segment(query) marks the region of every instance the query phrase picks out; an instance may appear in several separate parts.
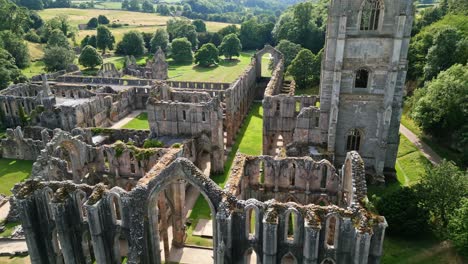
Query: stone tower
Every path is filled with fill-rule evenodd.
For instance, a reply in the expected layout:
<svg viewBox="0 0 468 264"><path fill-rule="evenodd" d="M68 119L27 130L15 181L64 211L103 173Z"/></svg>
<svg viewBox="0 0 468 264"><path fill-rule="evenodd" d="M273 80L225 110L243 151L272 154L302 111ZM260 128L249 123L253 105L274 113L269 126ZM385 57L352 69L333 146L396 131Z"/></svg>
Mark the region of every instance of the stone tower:
<svg viewBox="0 0 468 264"><path fill-rule="evenodd" d="M168 79L168 63L166 62L166 58L164 53L160 46L154 56L153 62L151 66L152 72L152 74L151 78L153 79L164 80Z"/></svg>
<svg viewBox="0 0 468 264"><path fill-rule="evenodd" d="M413 18L413 0L332 0L329 9L325 54L322 65L321 89L321 109L320 126L323 142L327 143L327 151L335 156L335 164L342 164L348 151L357 150L365 161L368 171L377 176L374 180L383 181L383 175L393 175L399 142L399 128L402 110L402 99L407 70L407 55Z"/></svg>

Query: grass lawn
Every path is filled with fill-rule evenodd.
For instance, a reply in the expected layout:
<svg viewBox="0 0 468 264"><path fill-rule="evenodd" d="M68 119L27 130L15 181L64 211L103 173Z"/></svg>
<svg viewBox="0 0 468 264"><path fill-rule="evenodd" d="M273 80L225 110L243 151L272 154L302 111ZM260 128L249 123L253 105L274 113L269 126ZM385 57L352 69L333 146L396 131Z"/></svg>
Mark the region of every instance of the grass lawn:
<svg viewBox="0 0 468 264"><path fill-rule="evenodd" d="M32 167L33 161L16 160L4 159L0 158L0 193L8 195L11 195L10 189L16 184L29 177Z"/></svg>
<svg viewBox="0 0 468 264"><path fill-rule="evenodd" d="M139 115L121 128L126 129L146 130L149 130L148 116L149 115L145 112Z"/></svg>
<svg viewBox="0 0 468 264"><path fill-rule="evenodd" d="M34 61L36 62L31 62L31 64L26 68L21 70L24 75L29 78L40 74L45 72L44 68L45 64L41 61Z"/></svg>
<svg viewBox="0 0 468 264"><path fill-rule="evenodd" d="M1 233L0 234L0 238L8 238L10 237L17 226L21 224L17 222L10 222L6 224L5 225L5 231Z"/></svg>
<svg viewBox="0 0 468 264"><path fill-rule="evenodd" d="M381 263L384 264L396 264L394 263L403 264L460 264L464 263L453 249L449 248L443 243L431 238L418 238L413 240L389 237L386 237L383 245L384 254Z"/></svg>
<svg viewBox="0 0 468 264"><path fill-rule="evenodd" d="M250 64L253 52L242 52L240 57L236 59L228 61L223 58L225 57L220 57L219 65L208 68L198 66L194 64L177 64L171 58L169 61L169 80L187 81L188 80L196 82L217 82L230 83L236 80L246 69L249 64Z"/></svg>
<svg viewBox="0 0 468 264"><path fill-rule="evenodd" d="M0 258L0 264L30 264L31 262L29 257L28 256L22 257L9 257L3 256L1 257Z"/></svg>

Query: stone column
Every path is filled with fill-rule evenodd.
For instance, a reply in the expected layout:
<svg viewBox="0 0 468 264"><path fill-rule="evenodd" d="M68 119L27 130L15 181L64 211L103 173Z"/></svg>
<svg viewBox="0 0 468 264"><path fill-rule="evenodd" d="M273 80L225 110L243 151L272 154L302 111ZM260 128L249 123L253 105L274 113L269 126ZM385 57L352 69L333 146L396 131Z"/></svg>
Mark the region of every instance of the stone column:
<svg viewBox="0 0 468 264"><path fill-rule="evenodd" d="M328 134L328 151L334 153L335 151L336 130L338 118L338 112L339 106L341 85L342 73L342 69L344 53L344 49L346 40L346 32L347 16L341 16L339 20L338 36L336 42L336 52L334 68L333 77L332 92L331 97L330 116Z"/></svg>
<svg viewBox="0 0 468 264"><path fill-rule="evenodd" d="M385 234L385 230L388 225L386 221L384 221L374 228L374 232L371 239L370 244L369 254L368 261L369 264L378 264L381 262L381 258L383 254L383 246Z"/></svg>
<svg viewBox="0 0 468 264"><path fill-rule="evenodd" d="M107 254L108 251L106 245L103 232L103 228L101 226L100 217L98 207L99 203L94 205L86 205L85 207L87 211L89 227L93 248L95 258L97 264L106 264L110 258L110 254Z"/></svg>
<svg viewBox="0 0 468 264"><path fill-rule="evenodd" d="M173 234L173 239L172 244L176 247L181 248L184 246L185 234L185 227L184 222L185 218L184 214L185 198L185 184L183 181L179 181L176 183L171 184L171 191L173 204L174 208L174 212L172 212L173 226L172 224Z"/></svg>
<svg viewBox="0 0 468 264"><path fill-rule="evenodd" d="M352 263L357 264L367 264L368 262L369 251L370 245L370 234L366 233L357 232L356 236L355 245L355 249Z"/></svg>
<svg viewBox="0 0 468 264"><path fill-rule="evenodd" d="M64 204L60 203L55 203L51 205L52 211L56 224L57 235L60 242L61 249L64 259L64 264L72 264L80 262L75 257L73 247L73 243L71 233L69 229L70 227L67 222L67 213Z"/></svg>
<svg viewBox="0 0 468 264"><path fill-rule="evenodd" d="M159 205L159 209L161 218L160 222L161 222L160 226L161 234L163 241L164 252L165 262L169 262L170 253L169 242L168 233L167 229L168 229L167 217L166 199L162 199L160 198L158 203Z"/></svg>
<svg viewBox="0 0 468 264"><path fill-rule="evenodd" d="M310 226L306 223L305 222L304 229L305 232L304 237L304 247L303 252L304 260L303 264L317 264L318 258L319 246L320 228L315 228Z"/></svg>
<svg viewBox="0 0 468 264"><path fill-rule="evenodd" d="M274 264L276 263L277 251L277 245L278 241L277 240L277 236L278 224L276 223L267 223L264 219L263 224L264 228L263 229L263 262L261 263L268 264Z"/></svg>
<svg viewBox="0 0 468 264"><path fill-rule="evenodd" d="M28 251L31 263L48 263L45 261L43 262L41 256L45 256L45 260L47 260L47 255L53 255L43 251L42 243L38 241L45 238L40 236L36 231L34 227L34 219L33 215L36 211L34 204L30 199L25 200L17 200L18 204L19 203L21 223L25 234Z"/></svg>

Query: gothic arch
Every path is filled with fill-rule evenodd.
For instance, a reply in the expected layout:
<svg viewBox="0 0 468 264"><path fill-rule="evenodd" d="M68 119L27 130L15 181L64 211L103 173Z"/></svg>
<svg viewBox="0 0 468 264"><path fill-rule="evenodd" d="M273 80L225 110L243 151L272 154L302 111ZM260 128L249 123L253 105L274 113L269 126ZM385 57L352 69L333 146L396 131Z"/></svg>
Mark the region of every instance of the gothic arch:
<svg viewBox="0 0 468 264"><path fill-rule="evenodd" d="M259 51L256 54L255 53L257 78L260 78L262 73L261 71L262 67L262 58L265 54L269 53L272 55L273 59L273 69L274 67L275 69L279 62L283 60L283 54L279 51L270 45L265 45L263 49Z"/></svg>
<svg viewBox="0 0 468 264"><path fill-rule="evenodd" d="M359 13L358 18L358 26L359 30L364 31L375 31L380 30L383 23L384 12L385 8L384 1L382 0L363 0Z"/></svg>
<svg viewBox="0 0 468 264"><path fill-rule="evenodd" d="M167 188L172 183L179 180L185 180L196 188L203 196L206 200L210 208L213 224L213 251L216 255L218 245L217 224L216 216L218 212L218 205L223 201L223 192L218 185L208 178L200 171L188 160L184 158L180 158L172 163L148 184L149 191L148 202L149 238L149 243L148 247L150 255L150 263L161 263L160 250L159 228L158 223L159 219L158 214L159 210L158 205L159 194Z"/></svg>

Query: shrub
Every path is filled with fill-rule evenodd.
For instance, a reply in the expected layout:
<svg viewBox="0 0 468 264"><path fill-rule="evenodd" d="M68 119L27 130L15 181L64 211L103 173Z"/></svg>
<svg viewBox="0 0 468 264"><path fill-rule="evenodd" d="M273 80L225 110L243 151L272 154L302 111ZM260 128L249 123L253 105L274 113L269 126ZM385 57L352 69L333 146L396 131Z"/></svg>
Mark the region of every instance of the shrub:
<svg viewBox="0 0 468 264"><path fill-rule="evenodd" d="M379 213L385 217L389 224L388 233L391 234L409 237L414 235L421 234L428 230L427 225L429 217L428 211L419 206L420 198L415 190L404 186L403 188L385 195L379 200L376 202L376 206Z"/></svg>
<svg viewBox="0 0 468 264"><path fill-rule="evenodd" d="M41 42L41 38L40 37L36 32L36 31L32 29L30 30L25 34L24 38L29 41L35 43L39 43Z"/></svg>
<svg viewBox="0 0 468 264"><path fill-rule="evenodd" d="M143 148L160 148L164 146L164 145L161 141L154 139L149 139L145 140L145 141L143 145Z"/></svg>

